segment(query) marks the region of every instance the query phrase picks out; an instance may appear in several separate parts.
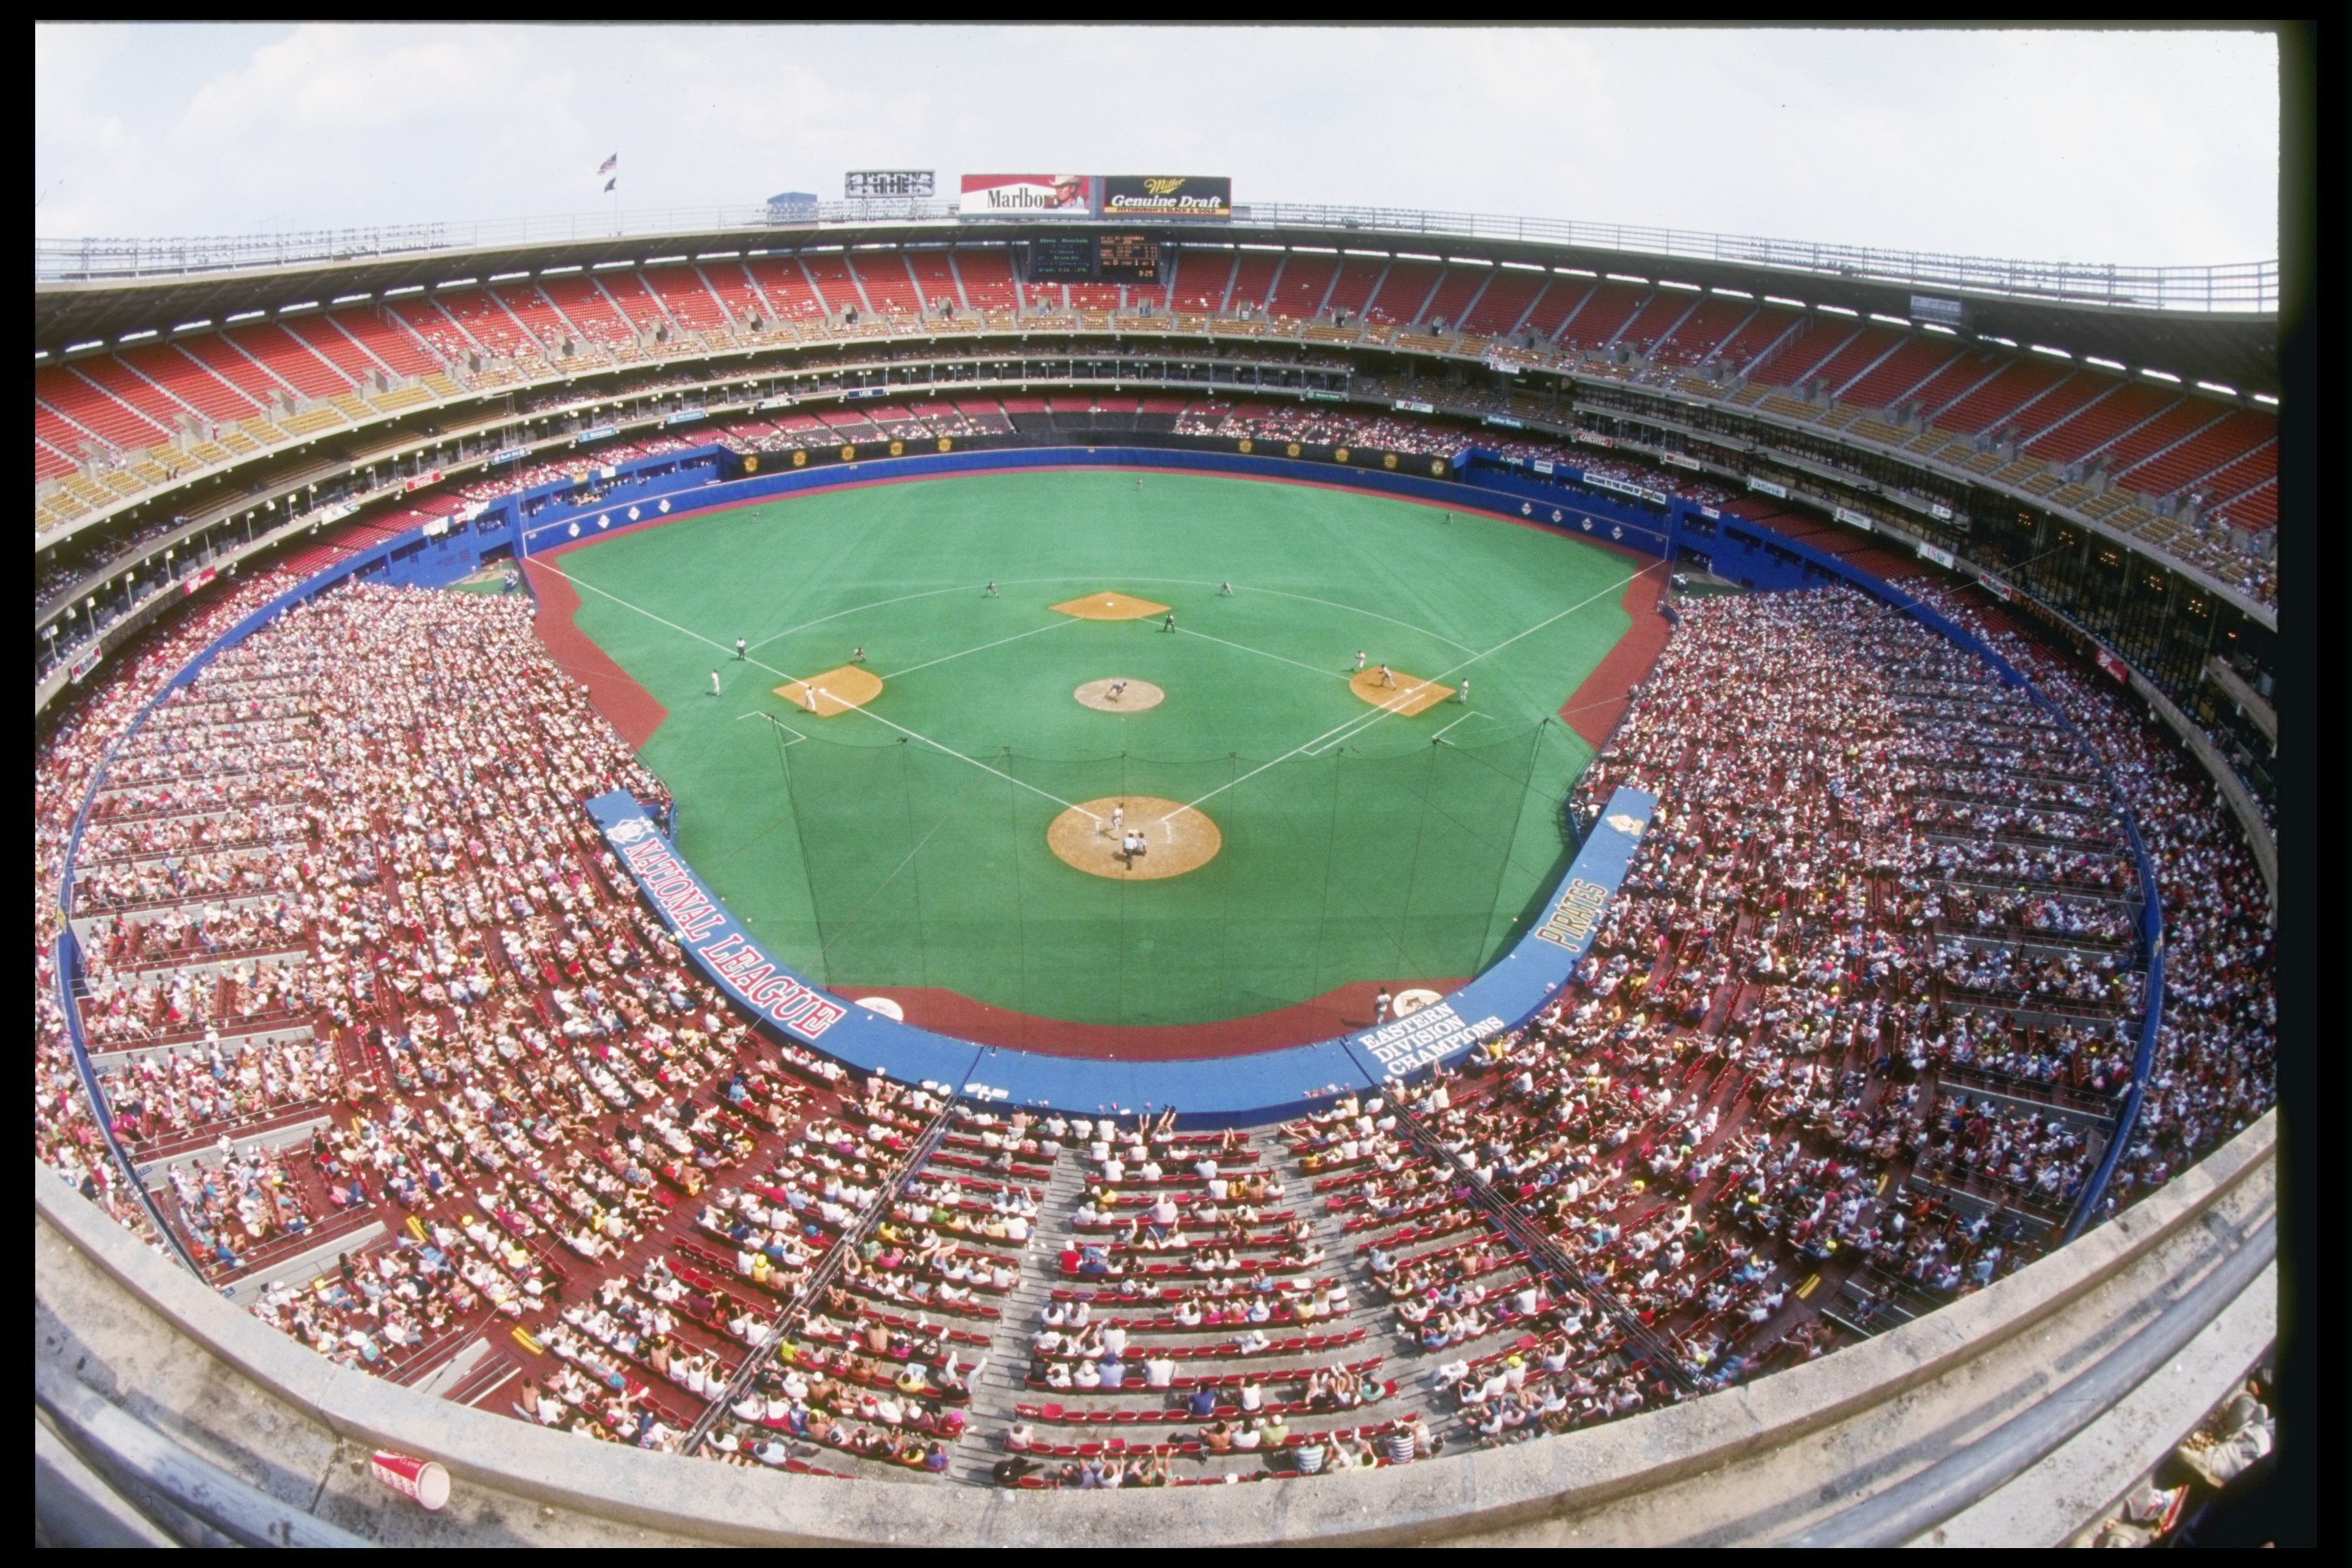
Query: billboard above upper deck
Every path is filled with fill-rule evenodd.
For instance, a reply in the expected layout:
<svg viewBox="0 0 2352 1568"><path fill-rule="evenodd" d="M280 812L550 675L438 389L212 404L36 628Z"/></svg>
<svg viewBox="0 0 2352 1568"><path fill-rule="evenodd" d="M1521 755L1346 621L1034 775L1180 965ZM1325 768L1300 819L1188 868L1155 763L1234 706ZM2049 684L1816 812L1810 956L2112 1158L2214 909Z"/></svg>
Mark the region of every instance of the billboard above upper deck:
<svg viewBox="0 0 2352 1568"><path fill-rule="evenodd" d="M961 175L960 217L1019 216L1084 219L1095 216L1096 177L1079 174L968 174Z"/></svg>

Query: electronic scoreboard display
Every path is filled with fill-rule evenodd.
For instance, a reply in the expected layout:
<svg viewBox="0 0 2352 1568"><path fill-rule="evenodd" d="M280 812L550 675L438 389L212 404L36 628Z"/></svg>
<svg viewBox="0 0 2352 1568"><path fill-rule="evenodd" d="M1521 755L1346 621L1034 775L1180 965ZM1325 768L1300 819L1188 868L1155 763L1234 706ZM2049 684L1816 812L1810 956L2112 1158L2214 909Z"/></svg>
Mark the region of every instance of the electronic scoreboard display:
<svg viewBox="0 0 2352 1568"><path fill-rule="evenodd" d="M1044 235L1030 240L1029 279L1040 282L1102 282L1154 285L1160 281L1162 243L1156 236L1133 234Z"/></svg>

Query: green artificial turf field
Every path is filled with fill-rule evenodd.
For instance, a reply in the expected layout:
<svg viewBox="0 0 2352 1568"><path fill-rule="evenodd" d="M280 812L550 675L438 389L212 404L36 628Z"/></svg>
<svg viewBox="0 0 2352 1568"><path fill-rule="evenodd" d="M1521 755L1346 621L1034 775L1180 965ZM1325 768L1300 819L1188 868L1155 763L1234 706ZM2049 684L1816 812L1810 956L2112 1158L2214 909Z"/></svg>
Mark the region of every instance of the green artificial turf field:
<svg viewBox="0 0 2352 1568"><path fill-rule="evenodd" d="M1102 1025L1196 1024L1274 1010L1359 980L1473 975L1506 946L1566 863L1559 804L1591 752L1554 714L1629 626L1618 601L1633 563L1556 533L1347 490L1190 474L1066 469L969 476L835 490L686 520L566 552L551 563L580 586L578 626L670 711L642 753L677 797L679 847L747 927L830 989L930 985L1026 1014ZM1123 793L1199 803L1223 836L1221 854L1186 876L1132 884L1084 874L1046 849L1046 826L1067 805ZM1407 717L1370 707L1346 680L1358 649L1405 674L1473 682L1471 700ZM866 710L814 720L771 691L782 681L842 666L858 645L886 689ZM1076 621L1048 607L1092 590L1118 591L1173 606L1177 623ZM1147 712L1112 714L1079 705L1074 688L1107 677L1156 683L1168 699Z"/></svg>

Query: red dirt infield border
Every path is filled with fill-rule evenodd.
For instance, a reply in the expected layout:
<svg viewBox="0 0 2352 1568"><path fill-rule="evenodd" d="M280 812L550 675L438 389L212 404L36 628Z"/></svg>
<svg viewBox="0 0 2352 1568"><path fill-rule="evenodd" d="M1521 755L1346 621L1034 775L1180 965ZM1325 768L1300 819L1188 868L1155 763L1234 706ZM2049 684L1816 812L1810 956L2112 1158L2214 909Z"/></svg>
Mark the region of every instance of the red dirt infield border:
<svg viewBox="0 0 2352 1568"><path fill-rule="evenodd" d="M1314 1043L1370 1026L1380 981L1346 984L1307 1001L1257 1015L1192 1026L1105 1026L1042 1017L995 1007L943 988L866 985L829 993L845 1000L863 994L898 1001L911 1024L982 1044L1087 1059L1173 1060L1244 1056ZM1651 573L1665 564L1616 542L1528 517L1408 496L1384 496L1409 504L1472 513L1569 538L1645 565L1626 583L1620 603L1633 624L1559 710L1562 721L1598 750L1623 713L1633 685L1646 676L1664 645L1671 626L1657 610L1659 588ZM583 682L591 700L635 751L640 751L667 716L667 709L576 626L581 598L568 577L543 562L614 535L602 534L562 542L522 559L538 604L534 627L558 666ZM862 478L804 487L791 497L837 489L965 477L952 474ZM635 525L629 532L791 498L767 497L669 515ZM1068 464L1055 468L1199 476L1201 469L1134 464ZM1348 483L1222 472L1215 477L1375 494ZM1392 994L1418 985L1449 995L1470 978L1402 979L1389 983Z"/></svg>

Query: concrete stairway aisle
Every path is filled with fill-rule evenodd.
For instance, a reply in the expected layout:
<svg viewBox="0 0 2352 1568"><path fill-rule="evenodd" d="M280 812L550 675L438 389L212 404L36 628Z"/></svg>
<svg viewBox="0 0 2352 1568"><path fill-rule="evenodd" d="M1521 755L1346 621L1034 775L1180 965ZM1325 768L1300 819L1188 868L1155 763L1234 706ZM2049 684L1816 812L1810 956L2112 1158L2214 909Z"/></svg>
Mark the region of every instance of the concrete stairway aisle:
<svg viewBox="0 0 2352 1568"><path fill-rule="evenodd" d="M1034 1397L1023 1382L1029 1364L1031 1341L1058 1279L1055 1258L1071 1232L1071 1219L1084 1189L1083 1166L1076 1154L1066 1151L1055 1158L1051 1175L1040 1193L1032 1237L1023 1256L1020 1281L999 1301L1001 1314L991 1340L986 1365L972 1384L966 1434L955 1447L950 1475L972 1484L990 1484L992 1468L1004 1455L1001 1437L1014 1417L1014 1403Z"/></svg>

